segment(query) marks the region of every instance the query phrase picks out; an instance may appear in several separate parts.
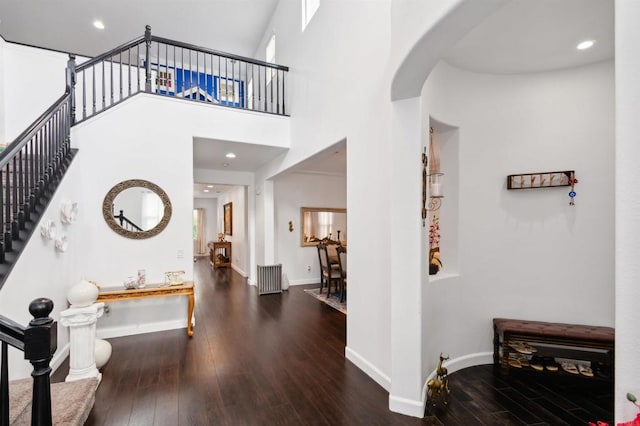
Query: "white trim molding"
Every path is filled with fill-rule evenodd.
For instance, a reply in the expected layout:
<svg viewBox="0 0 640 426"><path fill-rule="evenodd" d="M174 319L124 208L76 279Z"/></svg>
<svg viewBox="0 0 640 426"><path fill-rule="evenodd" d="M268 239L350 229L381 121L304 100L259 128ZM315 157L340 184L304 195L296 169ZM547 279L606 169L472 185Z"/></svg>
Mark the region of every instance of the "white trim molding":
<svg viewBox="0 0 640 426"><path fill-rule="evenodd" d="M388 392L391 390L391 380L389 376L384 373L360 355L348 347L345 347L345 358L350 361L381 386Z"/></svg>
<svg viewBox="0 0 640 426"><path fill-rule="evenodd" d="M393 412L409 416L420 418L424 417L426 399L425 401L424 397L422 401L414 400L406 399L408 398L397 397L390 394L389 397L389 409Z"/></svg>

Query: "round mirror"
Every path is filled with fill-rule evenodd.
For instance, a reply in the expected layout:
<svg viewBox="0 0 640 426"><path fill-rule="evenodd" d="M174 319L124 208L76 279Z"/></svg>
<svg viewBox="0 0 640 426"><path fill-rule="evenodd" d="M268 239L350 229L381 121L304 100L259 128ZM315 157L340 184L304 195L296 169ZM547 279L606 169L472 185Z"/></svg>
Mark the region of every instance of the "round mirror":
<svg viewBox="0 0 640 426"><path fill-rule="evenodd" d="M172 214L172 209L170 201L167 195L160 187L146 180L132 179L116 184L107 194L103 202L103 215L108 226L118 234L133 239L144 239L157 235L167 226Z"/></svg>

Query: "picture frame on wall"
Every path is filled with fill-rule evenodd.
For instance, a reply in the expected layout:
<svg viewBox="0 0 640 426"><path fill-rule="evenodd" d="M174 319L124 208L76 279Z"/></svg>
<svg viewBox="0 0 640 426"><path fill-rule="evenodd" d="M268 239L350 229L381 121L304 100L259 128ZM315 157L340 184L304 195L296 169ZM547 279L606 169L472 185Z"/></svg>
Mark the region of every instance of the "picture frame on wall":
<svg viewBox="0 0 640 426"><path fill-rule="evenodd" d="M230 202L226 204L225 203L223 208L224 214L224 234L227 235L232 236L232 203Z"/></svg>

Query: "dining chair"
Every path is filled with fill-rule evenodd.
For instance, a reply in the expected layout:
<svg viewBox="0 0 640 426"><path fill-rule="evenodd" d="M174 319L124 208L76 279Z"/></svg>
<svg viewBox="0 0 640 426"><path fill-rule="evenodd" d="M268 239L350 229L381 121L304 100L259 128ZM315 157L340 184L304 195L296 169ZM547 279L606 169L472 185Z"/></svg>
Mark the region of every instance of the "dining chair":
<svg viewBox="0 0 640 426"><path fill-rule="evenodd" d="M320 262L321 269L322 279L327 285L327 299L331 294L331 283L334 282L335 284L335 288L337 291L341 281L341 275L339 267L332 267L330 262L326 245L322 243L318 243L318 250ZM322 280L321 285L320 293L322 293Z"/></svg>
<svg viewBox="0 0 640 426"><path fill-rule="evenodd" d="M347 281L347 252L346 247L338 246L337 249L337 255L340 274L341 277L340 282L340 303L344 302L344 298L346 293Z"/></svg>

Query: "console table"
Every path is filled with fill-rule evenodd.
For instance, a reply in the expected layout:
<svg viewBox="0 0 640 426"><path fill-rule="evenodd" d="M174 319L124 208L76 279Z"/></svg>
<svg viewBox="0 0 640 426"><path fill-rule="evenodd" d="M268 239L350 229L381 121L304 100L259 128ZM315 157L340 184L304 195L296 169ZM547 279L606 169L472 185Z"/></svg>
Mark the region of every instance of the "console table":
<svg viewBox="0 0 640 426"><path fill-rule="evenodd" d="M99 292L97 302L112 302L160 297L181 296L187 296L188 300L187 329L188 336L193 336L193 317L195 297L194 292L194 283L190 281L179 285L147 284L144 288L107 290Z"/></svg>

